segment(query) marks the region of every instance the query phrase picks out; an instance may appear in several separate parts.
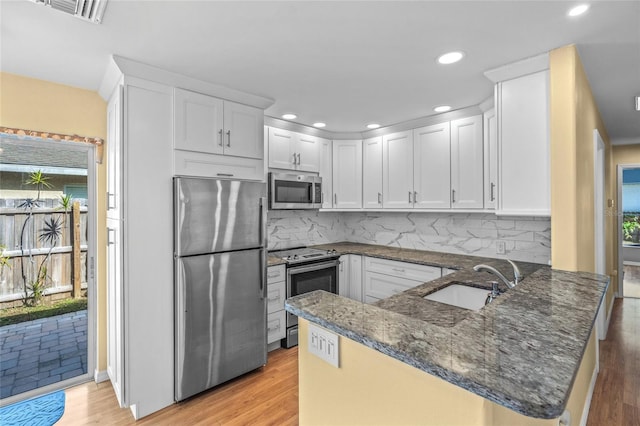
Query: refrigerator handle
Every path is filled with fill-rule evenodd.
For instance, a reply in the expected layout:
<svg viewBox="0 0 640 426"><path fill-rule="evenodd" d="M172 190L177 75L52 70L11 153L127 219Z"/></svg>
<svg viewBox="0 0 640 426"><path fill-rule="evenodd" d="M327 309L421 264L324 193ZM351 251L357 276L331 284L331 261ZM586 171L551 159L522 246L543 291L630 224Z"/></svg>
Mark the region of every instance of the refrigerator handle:
<svg viewBox="0 0 640 426"><path fill-rule="evenodd" d="M261 299L267 299L267 284L266 286L267 278L267 270L266 257L267 253L266 220L267 222L266 211L267 201L266 197L261 197L259 201L260 205L259 211L260 213L259 240L262 247L260 259L260 276L261 278L260 287Z"/></svg>

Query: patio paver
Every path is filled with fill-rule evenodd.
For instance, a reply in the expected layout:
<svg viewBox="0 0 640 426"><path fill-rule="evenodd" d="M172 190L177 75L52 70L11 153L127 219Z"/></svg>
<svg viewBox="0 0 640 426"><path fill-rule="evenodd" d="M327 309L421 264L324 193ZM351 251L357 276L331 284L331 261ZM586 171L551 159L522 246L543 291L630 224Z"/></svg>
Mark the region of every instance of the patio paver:
<svg viewBox="0 0 640 426"><path fill-rule="evenodd" d="M4 398L86 373L87 369L87 310L81 311L0 327L0 398Z"/></svg>

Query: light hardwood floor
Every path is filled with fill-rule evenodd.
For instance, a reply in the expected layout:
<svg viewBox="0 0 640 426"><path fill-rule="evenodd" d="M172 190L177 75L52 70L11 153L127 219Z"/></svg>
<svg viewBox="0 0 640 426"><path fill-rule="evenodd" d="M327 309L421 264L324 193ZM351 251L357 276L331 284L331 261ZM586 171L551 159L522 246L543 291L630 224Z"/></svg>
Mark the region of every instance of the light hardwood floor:
<svg viewBox="0 0 640 426"><path fill-rule="evenodd" d="M66 389L67 402L65 413L58 425L83 425L90 424L125 425L298 425L298 395L297 348L287 350L281 349L270 353L267 366L263 368L182 403L171 406L136 423L127 409L120 409L109 381L100 384L90 383ZM597 379L587 426L640 426L640 299L616 299L607 338L600 342L600 372Z"/></svg>
<svg viewBox="0 0 640 426"><path fill-rule="evenodd" d="M267 366L218 387L201 395L171 406L135 422L129 409L120 409L113 391L110 382L84 384L66 390L66 406L64 415L55 426L96 424L115 425L287 425L298 425L298 385L297 348L281 349L269 353Z"/></svg>
<svg viewBox="0 0 640 426"><path fill-rule="evenodd" d="M640 298L640 266L630 265L624 265L623 268L624 273L623 284L623 291L624 297L629 297Z"/></svg>
<svg viewBox="0 0 640 426"><path fill-rule="evenodd" d="M640 426L640 299L623 298L614 300L614 307L606 340L600 342L600 371L597 378L587 425L592 426Z"/></svg>

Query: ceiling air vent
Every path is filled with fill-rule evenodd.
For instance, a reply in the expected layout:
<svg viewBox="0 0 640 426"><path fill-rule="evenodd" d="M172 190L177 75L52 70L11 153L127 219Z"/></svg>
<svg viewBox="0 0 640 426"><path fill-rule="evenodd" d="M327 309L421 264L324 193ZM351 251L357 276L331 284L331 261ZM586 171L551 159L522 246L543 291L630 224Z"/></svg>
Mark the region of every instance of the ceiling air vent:
<svg viewBox="0 0 640 426"><path fill-rule="evenodd" d="M106 6L107 0L35 0L35 2L49 6L53 9L61 11L94 23L101 23Z"/></svg>

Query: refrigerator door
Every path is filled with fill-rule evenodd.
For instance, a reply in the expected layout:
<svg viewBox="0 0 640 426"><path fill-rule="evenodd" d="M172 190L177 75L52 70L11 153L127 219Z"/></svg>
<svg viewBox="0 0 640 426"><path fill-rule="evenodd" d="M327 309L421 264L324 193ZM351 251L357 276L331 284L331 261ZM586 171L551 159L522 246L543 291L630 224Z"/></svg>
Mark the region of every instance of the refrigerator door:
<svg viewBox="0 0 640 426"><path fill-rule="evenodd" d="M210 255L196 256L177 259L176 314L176 381L175 386L176 400L181 400L266 364L266 283L264 269L265 251L260 249Z"/></svg>
<svg viewBox="0 0 640 426"><path fill-rule="evenodd" d="M177 256L184 256L263 247L265 238L264 229L266 202L265 198L266 183L255 182L183 177L174 179L175 213L175 247Z"/></svg>

